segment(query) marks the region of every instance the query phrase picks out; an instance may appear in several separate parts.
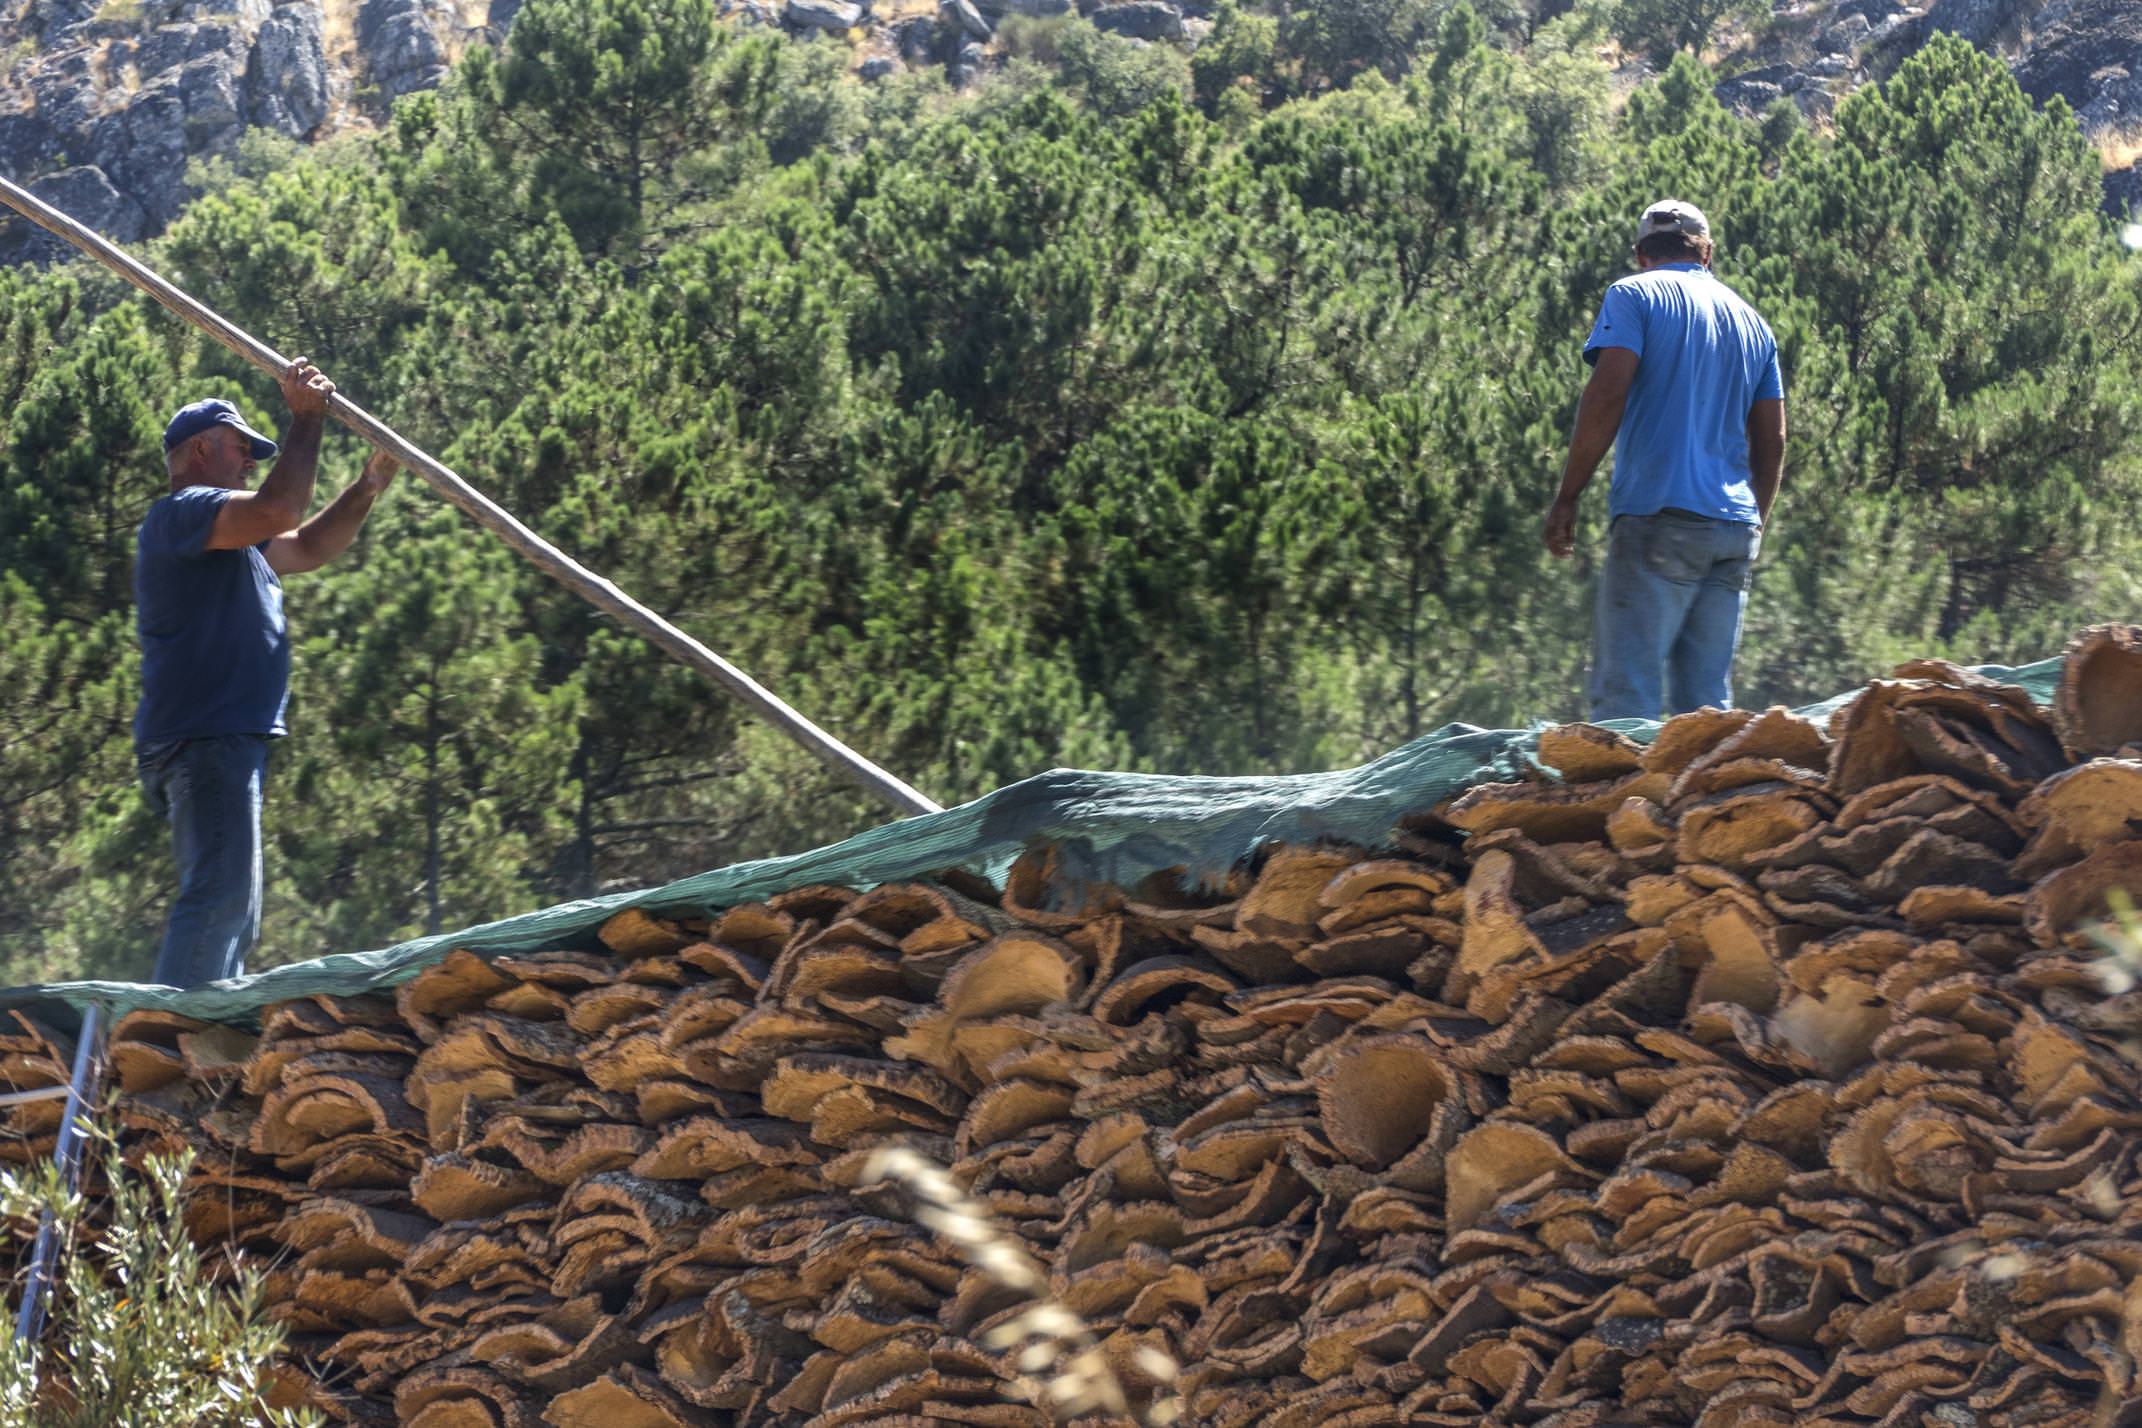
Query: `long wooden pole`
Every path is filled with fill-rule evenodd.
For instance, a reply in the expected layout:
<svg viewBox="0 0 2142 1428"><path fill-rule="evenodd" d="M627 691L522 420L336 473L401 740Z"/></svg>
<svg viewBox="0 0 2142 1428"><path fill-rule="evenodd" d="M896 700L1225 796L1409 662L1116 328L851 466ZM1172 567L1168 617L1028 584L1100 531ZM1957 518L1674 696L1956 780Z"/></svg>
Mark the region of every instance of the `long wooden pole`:
<svg viewBox="0 0 2142 1428"><path fill-rule="evenodd" d="M330 414L414 471L481 526L489 530L562 585L674 657L725 688L836 771L907 815L940 811L940 805L837 740L732 663L553 546L458 475L337 391L329 400ZM197 326L234 353L273 376L282 373L288 360L98 235L5 178L0 178L0 202L101 262L181 318Z"/></svg>

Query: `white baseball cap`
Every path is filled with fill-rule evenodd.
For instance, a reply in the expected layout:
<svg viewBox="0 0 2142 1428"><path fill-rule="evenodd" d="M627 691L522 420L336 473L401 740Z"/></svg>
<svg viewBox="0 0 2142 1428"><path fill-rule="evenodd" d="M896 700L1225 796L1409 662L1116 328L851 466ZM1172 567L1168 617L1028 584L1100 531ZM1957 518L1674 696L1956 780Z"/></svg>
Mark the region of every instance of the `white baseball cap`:
<svg viewBox="0 0 2142 1428"><path fill-rule="evenodd" d="M1673 233L1696 238L1709 238L1710 226L1704 214L1692 204L1673 199L1665 199L1652 204L1640 217L1637 236L1638 243L1653 235Z"/></svg>

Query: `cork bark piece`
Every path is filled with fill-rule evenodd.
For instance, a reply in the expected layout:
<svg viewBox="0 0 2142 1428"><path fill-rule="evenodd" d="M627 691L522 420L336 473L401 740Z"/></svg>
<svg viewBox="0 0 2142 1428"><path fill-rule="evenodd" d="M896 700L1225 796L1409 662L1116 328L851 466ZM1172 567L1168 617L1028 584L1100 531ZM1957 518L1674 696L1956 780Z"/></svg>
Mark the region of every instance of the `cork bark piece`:
<svg viewBox="0 0 2142 1428"><path fill-rule="evenodd" d="M1699 798L1679 809L1675 856L1682 864L1715 864L1734 870L1750 867L1759 855L1782 846L1824 821L1831 811L1822 795L1780 781L1751 784Z"/></svg>
<svg viewBox="0 0 2142 1428"><path fill-rule="evenodd" d="M2077 863L2045 876L2029 889L2025 905L2024 928L2039 947L2089 947L2089 930L2112 916L2114 897L2123 895L2131 906L2142 906L2142 841L2104 844Z"/></svg>
<svg viewBox="0 0 2142 1428"><path fill-rule="evenodd" d="M1583 784L1485 784L1464 794L1443 810L1443 817L1454 826L1474 835L1510 828L1541 844L1603 839L1608 818L1628 797L1662 798L1669 782L1661 773L1639 772L1618 778Z"/></svg>
<svg viewBox="0 0 2142 1428"><path fill-rule="evenodd" d="M1549 728L1540 733L1536 758L1539 764L1556 772L1565 783L1578 784L1618 779L1641 769L1644 749L1626 736L1585 722Z"/></svg>
<svg viewBox="0 0 2142 1428"><path fill-rule="evenodd" d="M2063 748L2073 762L2119 753L2128 744L2142 743L2142 627L2131 625L2099 625L2080 632L2070 643L2064 657L2062 675L2052 706L2052 721Z"/></svg>

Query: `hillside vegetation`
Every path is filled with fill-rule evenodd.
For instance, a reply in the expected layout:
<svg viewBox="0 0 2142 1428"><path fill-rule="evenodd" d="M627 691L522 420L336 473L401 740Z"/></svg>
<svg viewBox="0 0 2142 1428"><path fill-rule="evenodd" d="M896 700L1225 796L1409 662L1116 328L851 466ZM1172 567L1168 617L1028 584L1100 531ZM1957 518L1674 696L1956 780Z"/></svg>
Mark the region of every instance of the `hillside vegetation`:
<svg viewBox="0 0 2142 1428"><path fill-rule="evenodd" d="M1859 682L1906 654L1999 660L2047 654L2079 622L2134 614L2142 456L2142 270L2098 213L2100 160L2060 103L2038 112L1996 59L1940 39L1812 130L1787 106L1752 124L1721 111L1693 58L1624 95L1596 56L1608 18L1586 5L1513 40L1462 6L1331 0L1274 16L1224 7L1194 55L1101 34L1074 17L1006 22L1018 62L959 97L932 74L858 86L834 48L728 31L701 0L530 0L502 52L472 50L440 90L403 99L390 132L296 151L255 142L152 248L153 261L269 341L315 358L352 393L578 556L744 665L856 746L947 803L1057 764L1240 774L1345 765L1455 719L1488 725L1578 716L1591 563L1552 563L1537 539L1583 371L1577 349L1644 202L1672 193L1714 215L1722 275L1770 316L1783 345L1794 428L1785 493L1765 549L1741 670L1744 703L1797 702ZM271 773L268 932L255 966L362 946L841 836L881 816L696 681L610 628L405 476L349 558L287 589L296 654L292 725ZM137 689L128 575L135 523L162 488L160 424L180 401L221 390L273 423L272 389L93 271L0 272L0 963L11 980L147 974L171 877L165 839L134 788L128 722ZM361 449L331 437L323 493L354 476Z"/></svg>

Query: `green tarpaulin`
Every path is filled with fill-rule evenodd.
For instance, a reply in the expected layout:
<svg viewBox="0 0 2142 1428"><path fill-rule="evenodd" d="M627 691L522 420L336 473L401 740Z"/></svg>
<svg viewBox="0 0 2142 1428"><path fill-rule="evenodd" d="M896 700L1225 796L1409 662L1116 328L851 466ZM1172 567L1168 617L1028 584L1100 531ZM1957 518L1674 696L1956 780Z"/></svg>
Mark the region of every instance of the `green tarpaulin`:
<svg viewBox="0 0 2142 1428"><path fill-rule="evenodd" d="M1072 869L1085 877L1127 884L1158 870L1181 867L1193 878L1218 875L1267 842L1345 841L1375 848L1387 842L1399 821L1475 784L1514 779L1537 744L1537 731L1489 730L1453 724L1353 769L1280 777L1216 778L1056 770L1007 786L966 805L877 827L837 844L792 856L741 863L655 888L571 903L371 952L334 955L188 990L119 982L69 982L0 992L0 1007L34 1005L45 1016L68 1020L93 1003L117 1013L150 1006L218 1022L249 1022L270 1002L323 993L346 995L392 988L459 947L488 954L589 944L602 921L627 906L662 913L706 913L816 882L862 889L958 867L997 879L1020 852L1039 841L1059 845ZM1980 673L2026 688L2039 702L2050 702L2062 665L2054 658L2021 668L1985 666ZM1610 726L1648 743L1658 725L1623 720ZM1796 712L1823 721L1855 691Z"/></svg>

